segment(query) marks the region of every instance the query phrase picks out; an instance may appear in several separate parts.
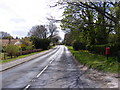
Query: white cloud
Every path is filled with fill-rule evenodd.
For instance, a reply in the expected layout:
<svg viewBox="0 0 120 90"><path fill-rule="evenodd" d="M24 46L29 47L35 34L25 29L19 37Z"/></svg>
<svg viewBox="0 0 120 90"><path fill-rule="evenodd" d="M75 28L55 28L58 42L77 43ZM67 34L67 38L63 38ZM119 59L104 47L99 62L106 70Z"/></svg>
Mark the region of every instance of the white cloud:
<svg viewBox="0 0 120 90"><path fill-rule="evenodd" d="M48 4L54 4L52 3L56 1L57 0L0 0L0 31L5 31L9 33L13 36L23 37L27 34L31 27L37 24L46 24L47 22L46 17L48 17L50 15L57 17L55 18L60 18L61 15L63 10L59 10L58 8L49 8Z"/></svg>

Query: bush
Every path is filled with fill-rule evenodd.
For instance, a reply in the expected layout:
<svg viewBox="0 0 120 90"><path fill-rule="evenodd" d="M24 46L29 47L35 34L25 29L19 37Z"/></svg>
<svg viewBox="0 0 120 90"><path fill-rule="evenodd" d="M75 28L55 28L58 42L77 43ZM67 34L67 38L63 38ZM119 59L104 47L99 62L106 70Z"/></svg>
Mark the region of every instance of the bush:
<svg viewBox="0 0 120 90"><path fill-rule="evenodd" d="M34 45L32 45L32 40L31 42L30 37L25 37L23 38L19 41L23 44L21 44L22 51L28 50L32 50L34 47Z"/></svg>
<svg viewBox="0 0 120 90"><path fill-rule="evenodd" d="M31 50L27 50L19 52L19 56L21 53L23 55L30 54L30 53L42 51L42 49L35 49Z"/></svg>
<svg viewBox="0 0 120 90"><path fill-rule="evenodd" d="M23 44L21 48L22 51L29 50L30 50L34 49L34 45L25 45ZM23 45L24 45L24 46L23 47Z"/></svg>
<svg viewBox="0 0 120 90"><path fill-rule="evenodd" d="M28 45L30 46L26 46L25 49L26 50L32 50L33 49L33 45Z"/></svg>
<svg viewBox="0 0 120 90"><path fill-rule="evenodd" d="M86 48L85 49L85 44L82 43L77 40L77 42L76 40L73 44L73 49L76 50L85 50Z"/></svg>
<svg viewBox="0 0 120 90"><path fill-rule="evenodd" d="M35 37L33 37L31 38L36 49L41 49L45 50L49 48L50 42L50 40L48 39L42 39Z"/></svg>
<svg viewBox="0 0 120 90"><path fill-rule="evenodd" d="M2 46L2 48L1 52L5 52L5 46Z"/></svg>
<svg viewBox="0 0 120 90"><path fill-rule="evenodd" d="M12 59L12 56L16 56L19 51L19 47L11 44L9 44L5 47L5 52L10 56L11 56Z"/></svg>
<svg viewBox="0 0 120 90"><path fill-rule="evenodd" d="M105 55L106 47L110 47L110 55L117 56L118 51L120 51L120 43L113 43L115 44L110 43L109 44L101 45L95 45L87 46L87 49L93 53L95 53Z"/></svg>
<svg viewBox="0 0 120 90"><path fill-rule="evenodd" d="M90 45L92 46L87 46L87 49L93 53L101 54L105 54L105 51L106 45Z"/></svg>

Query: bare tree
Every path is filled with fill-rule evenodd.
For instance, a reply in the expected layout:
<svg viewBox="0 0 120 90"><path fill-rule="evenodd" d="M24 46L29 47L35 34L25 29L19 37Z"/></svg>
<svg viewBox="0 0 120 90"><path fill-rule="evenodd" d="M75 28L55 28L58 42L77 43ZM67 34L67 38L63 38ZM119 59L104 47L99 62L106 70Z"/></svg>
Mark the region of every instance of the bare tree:
<svg viewBox="0 0 120 90"><path fill-rule="evenodd" d="M59 43L59 42L61 39L61 37L57 35L53 37L52 36L51 41L55 44Z"/></svg>
<svg viewBox="0 0 120 90"><path fill-rule="evenodd" d="M57 31L58 33L57 27L55 23L57 22L55 18L52 16L46 18L49 20L48 31L49 29L49 37L50 39L56 36L57 34L58 36Z"/></svg>
<svg viewBox="0 0 120 90"><path fill-rule="evenodd" d="M57 32L57 27L54 23L50 22L48 26L50 36L49 34L49 38L51 38L55 36L56 36L58 31Z"/></svg>
<svg viewBox="0 0 120 90"><path fill-rule="evenodd" d="M47 38L47 30L45 26L46 25L35 25L37 26L33 26L31 30L29 31L28 36L35 36L43 39L46 38Z"/></svg>
<svg viewBox="0 0 120 90"><path fill-rule="evenodd" d="M0 34L0 39L13 39L13 38L9 33L1 31Z"/></svg>

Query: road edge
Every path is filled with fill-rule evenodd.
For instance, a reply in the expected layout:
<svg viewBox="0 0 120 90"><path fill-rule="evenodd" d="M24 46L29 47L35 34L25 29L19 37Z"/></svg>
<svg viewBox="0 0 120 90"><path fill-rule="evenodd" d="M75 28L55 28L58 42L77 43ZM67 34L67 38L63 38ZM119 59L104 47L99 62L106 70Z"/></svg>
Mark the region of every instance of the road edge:
<svg viewBox="0 0 120 90"><path fill-rule="evenodd" d="M30 61L39 57L47 54L51 51L55 49L53 48L57 48L58 46L55 47L46 51L44 51L46 52L42 54L31 58L24 61L22 61L18 63L17 63L14 65L8 66L4 68L3 69L3 64L0 65L2 68L1 67L0 72L2 72L9 69L17 66L26 62ZM13 62L17 61L15 60L16 61L11 61ZM6 62L4 65L7 64ZM42 53L41 51L40 53ZM29 55L28 57L30 57ZM23 59L22 57L21 59ZM39 54L39 53L38 52L38 54ZM34 53L34 55L35 55L35 54ZM31 54L31 56L32 56L32 55ZM19 60L19 59L18 58L18 60ZM9 61L9 63L10 63L10 62Z"/></svg>

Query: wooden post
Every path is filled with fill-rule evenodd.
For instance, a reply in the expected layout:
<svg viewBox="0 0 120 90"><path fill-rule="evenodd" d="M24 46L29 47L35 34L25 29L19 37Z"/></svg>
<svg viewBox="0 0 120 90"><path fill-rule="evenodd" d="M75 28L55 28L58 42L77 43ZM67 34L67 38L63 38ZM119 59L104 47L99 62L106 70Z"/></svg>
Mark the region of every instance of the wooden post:
<svg viewBox="0 0 120 90"><path fill-rule="evenodd" d="M6 58L6 54L4 52L4 61Z"/></svg>

